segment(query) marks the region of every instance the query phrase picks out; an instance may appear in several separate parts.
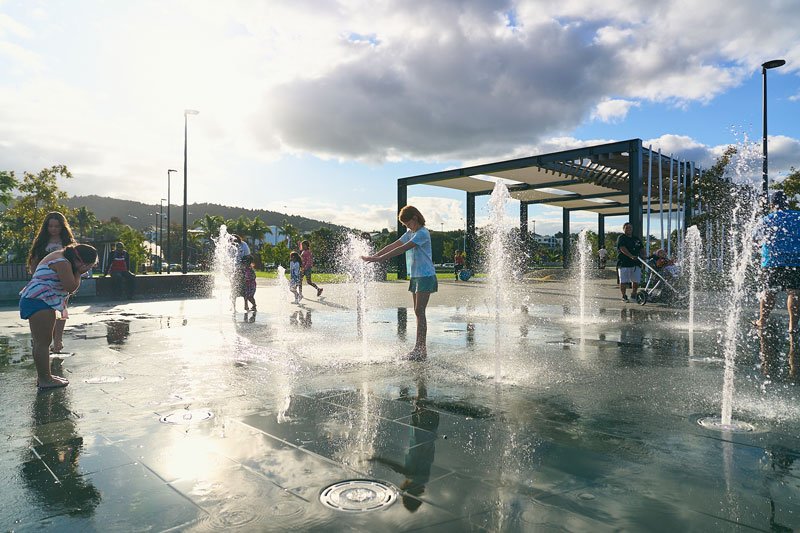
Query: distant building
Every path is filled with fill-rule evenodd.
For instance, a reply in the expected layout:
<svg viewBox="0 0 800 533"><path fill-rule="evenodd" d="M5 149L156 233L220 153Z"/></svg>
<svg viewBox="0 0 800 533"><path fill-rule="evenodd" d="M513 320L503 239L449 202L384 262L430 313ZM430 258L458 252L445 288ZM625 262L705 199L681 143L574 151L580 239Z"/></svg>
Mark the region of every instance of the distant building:
<svg viewBox="0 0 800 533"><path fill-rule="evenodd" d="M265 233L262 239L258 239L256 244L269 244L273 246L277 245L278 243L283 242L287 240L287 236L280 230L278 226L269 226L271 233Z"/></svg>
<svg viewBox="0 0 800 533"><path fill-rule="evenodd" d="M537 244L551 248L560 248L562 245L562 239L551 236L546 236L533 233L532 237Z"/></svg>

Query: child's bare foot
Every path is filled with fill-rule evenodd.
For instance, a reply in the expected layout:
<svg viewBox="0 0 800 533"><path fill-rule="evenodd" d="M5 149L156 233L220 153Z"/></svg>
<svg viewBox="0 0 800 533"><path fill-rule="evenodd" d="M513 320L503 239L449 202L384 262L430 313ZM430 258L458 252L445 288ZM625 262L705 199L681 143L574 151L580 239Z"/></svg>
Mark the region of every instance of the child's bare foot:
<svg viewBox="0 0 800 533"><path fill-rule="evenodd" d="M51 353L61 353L63 350L63 342L60 342L56 341L58 342L54 342L52 346Z"/></svg>
<svg viewBox="0 0 800 533"><path fill-rule="evenodd" d="M43 378L37 379L37 385L38 389L42 390L65 387L69 384L68 380L59 376L52 375L48 378L42 379Z"/></svg>

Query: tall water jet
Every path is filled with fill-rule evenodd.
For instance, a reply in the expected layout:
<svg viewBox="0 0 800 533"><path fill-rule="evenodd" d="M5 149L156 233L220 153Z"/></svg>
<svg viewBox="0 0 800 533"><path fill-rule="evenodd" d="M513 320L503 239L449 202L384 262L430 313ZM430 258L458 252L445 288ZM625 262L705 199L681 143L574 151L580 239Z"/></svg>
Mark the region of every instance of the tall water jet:
<svg viewBox="0 0 800 533"><path fill-rule="evenodd" d="M702 241L700 232L696 225L692 225L687 231L685 244L687 251L685 255L686 259L686 267L684 272L688 274L689 314L689 329L690 333L694 333L696 296L696 288L702 264L701 254L702 252Z"/></svg>
<svg viewBox="0 0 800 533"><path fill-rule="evenodd" d="M236 262L237 246L234 241L232 235L227 232L227 225L220 225L219 236L211 238L214 245L213 274L213 284L214 282L213 294L221 309L231 304L233 291L232 282L236 266Z"/></svg>
<svg viewBox="0 0 800 533"><path fill-rule="evenodd" d="M723 337L723 345L725 366L724 370L721 415L719 419L704 419L700 421L702 425L728 431L748 431L753 429L748 423L732 420L732 409L734 390L735 358L740 330L740 320L743 301L746 295L746 277L754 256L753 236L760 219L761 205L759 201L760 177L756 172L761 163L760 147L746 141L739 144L733 170L731 193L735 204L730 217L728 239L730 256L729 285L730 300L726 316Z"/></svg>
<svg viewBox="0 0 800 533"><path fill-rule="evenodd" d="M578 236L576 255L577 263L577 280L579 299L578 303L581 325L584 322L586 309L586 291L587 281L591 267L592 257L592 248L588 238L588 229L584 228L580 232Z"/></svg>
<svg viewBox="0 0 800 533"><path fill-rule="evenodd" d="M355 285L356 293L357 329L358 335L362 342L362 350L366 356L368 352L368 343L366 327L366 314L368 310L368 284L375 279L375 264L363 261L360 257L373 255L373 251L371 243L366 237L348 233L345 238L339 252L339 271L347 275L349 281Z"/></svg>
<svg viewBox="0 0 800 533"><path fill-rule="evenodd" d="M279 264L276 270L276 286L278 290L279 297L278 302L287 302L287 297L290 295L289 282L286 276L286 270L284 266Z"/></svg>
<svg viewBox="0 0 800 533"><path fill-rule="evenodd" d="M501 378L501 347L500 320L501 312L505 309L510 309L509 290L513 283L515 269L510 247L510 237L508 228L505 220L507 204L511 197L506 185L501 182L496 182L488 203L489 213L489 243L485 260L488 267L488 283L490 294L494 301L496 354L495 363L495 381L499 382Z"/></svg>

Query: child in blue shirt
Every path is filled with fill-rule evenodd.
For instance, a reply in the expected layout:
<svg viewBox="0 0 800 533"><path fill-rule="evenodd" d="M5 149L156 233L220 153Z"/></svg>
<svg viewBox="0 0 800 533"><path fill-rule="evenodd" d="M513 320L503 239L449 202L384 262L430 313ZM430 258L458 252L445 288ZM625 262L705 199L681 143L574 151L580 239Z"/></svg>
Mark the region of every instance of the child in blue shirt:
<svg viewBox="0 0 800 533"><path fill-rule="evenodd" d="M376 262L385 261L400 254L405 252L409 267L410 279L409 290L412 294L412 299L417 322L416 344L407 357L411 360L424 360L427 356L426 337L427 331L426 308L431 294L438 291L438 283L432 259L431 238L425 224L425 219L418 209L410 205L402 208L397 219L407 228L407 232L393 243L385 247L372 256L362 256L363 261Z"/></svg>
<svg viewBox="0 0 800 533"><path fill-rule="evenodd" d="M294 251L290 253L290 290L295 296L295 303L298 304L303 298L302 294L301 275L301 258L298 252Z"/></svg>

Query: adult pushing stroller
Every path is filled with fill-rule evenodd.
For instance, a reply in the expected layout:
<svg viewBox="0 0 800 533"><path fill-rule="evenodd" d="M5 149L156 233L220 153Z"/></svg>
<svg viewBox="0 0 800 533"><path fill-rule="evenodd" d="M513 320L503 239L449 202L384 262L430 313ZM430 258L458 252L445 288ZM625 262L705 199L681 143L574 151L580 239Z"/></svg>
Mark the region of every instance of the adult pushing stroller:
<svg viewBox="0 0 800 533"><path fill-rule="evenodd" d="M658 302L681 305L688 300L688 294L678 288L681 284L677 272L677 267L670 265L674 268L659 267L659 257L654 256L646 260L639 258L641 264L645 275L645 285L641 287L637 293L636 300L638 304L644 305L648 302Z"/></svg>

